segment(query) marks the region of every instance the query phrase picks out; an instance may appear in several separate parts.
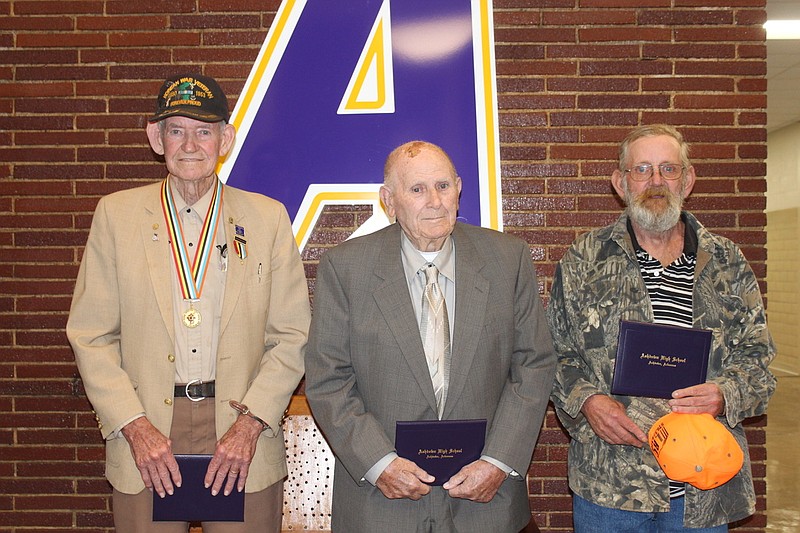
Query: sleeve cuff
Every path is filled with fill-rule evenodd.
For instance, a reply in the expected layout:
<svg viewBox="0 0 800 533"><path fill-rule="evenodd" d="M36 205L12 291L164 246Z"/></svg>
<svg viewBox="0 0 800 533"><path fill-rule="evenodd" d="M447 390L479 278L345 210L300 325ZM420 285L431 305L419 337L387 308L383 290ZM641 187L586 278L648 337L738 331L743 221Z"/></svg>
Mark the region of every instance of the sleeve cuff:
<svg viewBox="0 0 800 533"><path fill-rule="evenodd" d="M394 452L389 452L369 469L362 479L365 480L374 486L382 473L391 462L399 456Z"/></svg>
<svg viewBox="0 0 800 533"><path fill-rule="evenodd" d="M521 478L520 474L504 463L487 455L483 455L479 458L495 466L500 469L505 473L507 477L511 476L518 479Z"/></svg>
<svg viewBox="0 0 800 533"><path fill-rule="evenodd" d="M122 436L121 432L123 428L132 422L137 419L145 416L144 411L130 418L121 424L111 432L108 436L106 440L110 440L118 438Z"/></svg>

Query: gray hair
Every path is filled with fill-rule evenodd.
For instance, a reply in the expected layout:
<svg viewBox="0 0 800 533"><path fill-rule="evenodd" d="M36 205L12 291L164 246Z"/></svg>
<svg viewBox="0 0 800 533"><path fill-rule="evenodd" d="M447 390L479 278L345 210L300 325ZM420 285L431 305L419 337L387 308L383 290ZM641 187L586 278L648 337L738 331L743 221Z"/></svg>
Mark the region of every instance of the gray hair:
<svg viewBox="0 0 800 533"><path fill-rule="evenodd" d="M635 141L642 138L662 135L671 137L679 143L681 165L686 168L690 167L691 163L689 159L689 144L684 140L683 136L677 129L672 126L663 124L653 124L640 126L629 133L622 142L619 148L619 170L624 171L628 163L627 160L629 153L629 146Z"/></svg>

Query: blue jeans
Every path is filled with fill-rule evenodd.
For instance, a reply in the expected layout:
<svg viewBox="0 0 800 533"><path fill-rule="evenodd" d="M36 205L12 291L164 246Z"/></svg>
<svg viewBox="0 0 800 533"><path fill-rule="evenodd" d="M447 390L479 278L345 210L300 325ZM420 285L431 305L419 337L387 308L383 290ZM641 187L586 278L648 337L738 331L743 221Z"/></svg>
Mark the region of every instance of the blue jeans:
<svg viewBox="0 0 800 533"><path fill-rule="evenodd" d="M628 511L604 507L594 504L576 495L573 495L573 520L575 533L657 533L680 532L703 533L723 533L728 531L727 524L711 528L687 528L683 527L684 497L672 499L669 512L640 512Z"/></svg>

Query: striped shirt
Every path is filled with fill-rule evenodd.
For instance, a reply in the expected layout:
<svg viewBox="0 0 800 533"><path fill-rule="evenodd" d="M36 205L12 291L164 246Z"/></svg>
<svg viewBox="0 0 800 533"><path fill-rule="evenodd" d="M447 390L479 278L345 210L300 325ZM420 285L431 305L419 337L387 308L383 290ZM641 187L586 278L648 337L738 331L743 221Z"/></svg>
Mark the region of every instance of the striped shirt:
<svg viewBox="0 0 800 533"><path fill-rule="evenodd" d="M683 253L666 268L639 245L629 221L628 228L636 253L637 261L651 301L655 323L683 327L693 327L693 312L692 297L694 285L694 275L697 257L697 237L685 223L684 248ZM670 499L685 495L685 483L670 480Z"/></svg>

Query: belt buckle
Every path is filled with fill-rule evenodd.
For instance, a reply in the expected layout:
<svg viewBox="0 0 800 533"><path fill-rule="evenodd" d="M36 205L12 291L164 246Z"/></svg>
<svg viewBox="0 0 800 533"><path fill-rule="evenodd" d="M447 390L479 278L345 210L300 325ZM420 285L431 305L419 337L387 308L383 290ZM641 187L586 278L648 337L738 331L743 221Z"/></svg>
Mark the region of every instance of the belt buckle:
<svg viewBox="0 0 800 533"><path fill-rule="evenodd" d="M201 384L204 382L199 379L194 379L187 383L185 387L185 394L187 398L194 402L198 402L207 398L204 396L199 396L195 397L190 394L189 389L191 385L197 384Z"/></svg>

